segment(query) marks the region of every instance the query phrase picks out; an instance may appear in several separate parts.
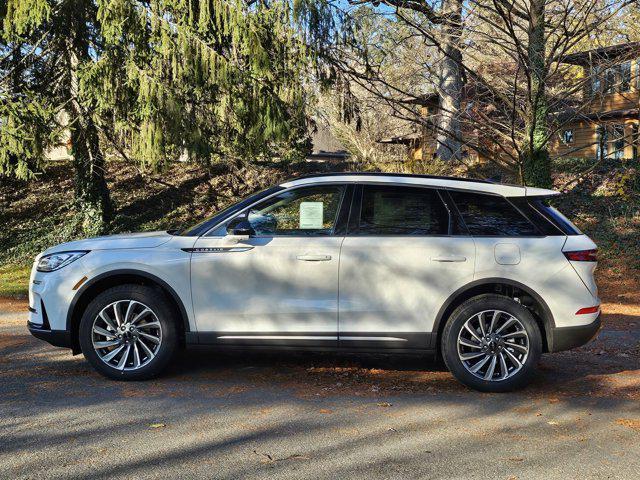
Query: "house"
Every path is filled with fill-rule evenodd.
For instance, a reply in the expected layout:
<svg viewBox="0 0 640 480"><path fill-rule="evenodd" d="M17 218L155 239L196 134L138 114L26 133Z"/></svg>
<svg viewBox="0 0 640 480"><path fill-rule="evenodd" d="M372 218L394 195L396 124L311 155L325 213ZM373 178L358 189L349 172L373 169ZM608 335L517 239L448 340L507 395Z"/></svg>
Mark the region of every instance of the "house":
<svg viewBox="0 0 640 480"><path fill-rule="evenodd" d="M430 93L415 97L409 97L401 100L402 103L408 106L417 106L419 113L423 120L420 126L414 125L414 130L402 135L380 139L377 143L399 145L405 145L407 150L407 154L410 160L417 161L430 159L435 155L437 143L436 142L437 133L436 124L439 107L439 96L435 93ZM476 153L464 147L462 157L477 156ZM475 135L475 132L465 132L466 135ZM465 99L469 94L465 90Z"/></svg>
<svg viewBox="0 0 640 480"><path fill-rule="evenodd" d="M573 65L582 70L582 78L586 78L582 90L582 99L579 110L568 109L559 115L561 125L551 148L553 156L562 156L600 159L604 157L617 158L637 159L639 143L640 73L640 41L601 48L568 55L563 59L563 63ZM566 123L562 122L563 117L569 119Z"/></svg>
<svg viewBox="0 0 640 480"><path fill-rule="evenodd" d="M637 159L640 146L639 126L640 90L640 41L566 55L561 62L577 68L576 77L585 80L577 82L582 88L576 98L552 99L556 109L550 120L553 136L550 142L550 152L553 157L562 157L600 158L604 157ZM380 143L406 145L409 160L429 159L433 157L436 147L436 133L435 124L439 106L439 98L436 92L418 97L401 101L405 103L418 105L420 115L427 120L412 132L394 137L379 139ZM463 106L469 115L482 101L474 102L474 96L483 95L480 89L467 88L463 94ZM473 143L484 145L484 155L493 150L499 155L499 148L491 149L492 140L488 138L480 138L477 131L463 131L463 138L473 138ZM469 149L462 154L472 159L484 156ZM505 115L504 111L495 115Z"/></svg>

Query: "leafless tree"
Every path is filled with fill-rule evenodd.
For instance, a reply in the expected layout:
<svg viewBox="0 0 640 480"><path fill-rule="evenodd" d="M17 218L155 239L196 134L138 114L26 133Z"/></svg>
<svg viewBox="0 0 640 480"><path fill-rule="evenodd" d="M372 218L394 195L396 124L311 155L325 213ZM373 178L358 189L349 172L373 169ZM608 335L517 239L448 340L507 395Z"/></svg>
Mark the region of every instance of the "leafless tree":
<svg viewBox="0 0 640 480"><path fill-rule="evenodd" d="M563 126L586 114L593 106L593 99L583 93L591 89L592 77L580 75L578 66L564 61L575 52L593 48L605 27L634 5L633 0L473 0L466 2L447 0L441 3L404 0L384 0L380 2L358 1L359 6L350 13L356 26L355 41L334 45L330 56L332 65L361 88L373 95L398 118L417 123L434 132L438 140L436 154L440 159L470 162L460 151L470 151L510 173L525 184L547 186L551 183L549 150ZM440 99L437 115L424 115L424 109L416 108L420 98L428 92L435 92ZM385 32L390 38L381 39L371 27L372 14L384 18ZM602 58L600 64L606 69L607 58ZM409 65L412 57L415 62L414 69Z"/></svg>

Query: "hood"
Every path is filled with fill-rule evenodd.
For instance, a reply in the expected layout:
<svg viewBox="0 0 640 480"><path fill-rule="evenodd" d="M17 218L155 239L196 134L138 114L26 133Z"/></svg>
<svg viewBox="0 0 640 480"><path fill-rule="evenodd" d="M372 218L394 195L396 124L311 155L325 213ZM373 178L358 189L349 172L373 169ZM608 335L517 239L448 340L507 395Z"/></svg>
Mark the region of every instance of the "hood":
<svg viewBox="0 0 640 480"><path fill-rule="evenodd" d="M149 248L157 247L169 241L173 237L165 231L155 231L153 232L148 232L120 234L96 237L59 244L46 250L43 254L74 250L101 250L124 249Z"/></svg>

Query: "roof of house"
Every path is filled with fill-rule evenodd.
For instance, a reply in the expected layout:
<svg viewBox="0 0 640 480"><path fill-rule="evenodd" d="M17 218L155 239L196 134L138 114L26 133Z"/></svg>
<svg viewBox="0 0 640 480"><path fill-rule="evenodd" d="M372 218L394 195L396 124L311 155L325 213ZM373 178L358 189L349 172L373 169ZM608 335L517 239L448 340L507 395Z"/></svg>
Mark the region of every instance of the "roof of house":
<svg viewBox="0 0 640 480"><path fill-rule="evenodd" d="M343 144L336 138L327 122L318 120L316 123L317 127L311 136L312 144L312 151L311 155L328 156L340 156L344 157L348 154Z"/></svg>
<svg viewBox="0 0 640 480"><path fill-rule="evenodd" d="M384 138L377 140L377 143L388 144L412 144L422 139L422 135L416 132L409 134L391 137Z"/></svg>
<svg viewBox="0 0 640 480"><path fill-rule="evenodd" d="M578 65L588 65L599 60L608 60L619 57L632 56L640 52L640 42L629 42L623 44L613 45L575 53L568 55L561 59L562 64L563 63Z"/></svg>
<svg viewBox="0 0 640 480"><path fill-rule="evenodd" d="M449 177L392 173L366 172L349 172L347 173L329 173L303 176L280 184L284 188L322 183L350 182L354 183L387 183L438 187L497 194L509 197L536 196L547 196L560 194L552 190L530 187L493 183L489 181L455 177Z"/></svg>

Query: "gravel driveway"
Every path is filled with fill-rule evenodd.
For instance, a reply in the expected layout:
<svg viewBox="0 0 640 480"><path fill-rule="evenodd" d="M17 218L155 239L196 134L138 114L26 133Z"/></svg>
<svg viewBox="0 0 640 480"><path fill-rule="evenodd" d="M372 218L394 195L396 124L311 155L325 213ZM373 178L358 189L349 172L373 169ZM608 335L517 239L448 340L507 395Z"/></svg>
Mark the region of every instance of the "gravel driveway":
<svg viewBox="0 0 640 480"><path fill-rule="evenodd" d="M536 382L523 391L510 394L481 394L462 387L441 367L418 358L334 356L315 354L223 354L194 349L184 352L167 375L144 383L113 382L96 375L82 358L33 339L27 332L22 313L0 312L0 478L192 478L368 478L497 479L638 478L640 458L640 309L622 315L605 306L605 327L598 340L578 350L543 357Z"/></svg>

